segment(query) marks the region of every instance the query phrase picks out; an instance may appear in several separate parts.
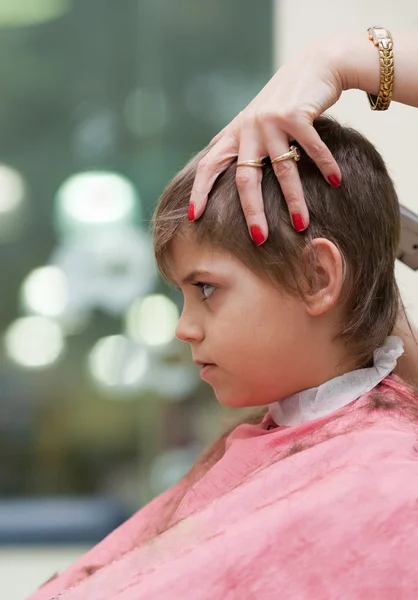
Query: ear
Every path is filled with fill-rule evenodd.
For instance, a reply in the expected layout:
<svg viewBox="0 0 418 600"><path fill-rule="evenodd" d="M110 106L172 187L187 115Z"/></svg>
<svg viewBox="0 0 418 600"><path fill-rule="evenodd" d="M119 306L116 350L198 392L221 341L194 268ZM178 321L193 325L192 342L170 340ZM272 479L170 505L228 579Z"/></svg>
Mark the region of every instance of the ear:
<svg viewBox="0 0 418 600"><path fill-rule="evenodd" d="M335 244L329 240L324 238L316 238L309 243L303 250L303 258L306 277L306 283L304 287L304 298L308 313L312 316L319 316L325 313L334 307L340 297L343 284L344 270L343 259L341 253Z"/></svg>

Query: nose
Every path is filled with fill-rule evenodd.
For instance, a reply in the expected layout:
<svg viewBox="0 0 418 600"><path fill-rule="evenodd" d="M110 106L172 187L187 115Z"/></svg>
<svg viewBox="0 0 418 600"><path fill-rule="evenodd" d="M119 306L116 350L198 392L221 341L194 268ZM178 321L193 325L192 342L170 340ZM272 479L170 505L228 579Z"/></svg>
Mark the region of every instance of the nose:
<svg viewBox="0 0 418 600"><path fill-rule="evenodd" d="M204 337L204 332L202 326L189 314L185 310L184 309L176 326L175 333L176 337L181 341L190 343L203 341Z"/></svg>

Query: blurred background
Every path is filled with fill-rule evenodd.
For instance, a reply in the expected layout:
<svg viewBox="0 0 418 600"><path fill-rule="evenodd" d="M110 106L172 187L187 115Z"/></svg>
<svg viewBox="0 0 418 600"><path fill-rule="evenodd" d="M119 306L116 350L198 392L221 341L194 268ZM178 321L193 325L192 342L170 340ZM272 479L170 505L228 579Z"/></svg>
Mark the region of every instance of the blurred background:
<svg viewBox="0 0 418 600"><path fill-rule="evenodd" d="M307 42L341 31L363 31L379 23L391 29L418 28L418 6L411 0L390 1L346 2L318 0L314 3L285 0L210 0L0 0L0 594L10 600L20 600L98 541L139 508L183 476L206 445L230 422L241 419L243 413L220 407L208 385L201 383L187 347L174 340L174 329L182 299L159 279L153 259L149 222L159 195L173 174L243 108L268 80L276 68ZM371 114L365 95L355 91L346 93L332 113L367 134L386 158L404 204L418 213L418 199L413 177L418 151L418 110L395 105L385 114ZM418 279L403 265L398 265L398 277L411 317L418 323Z"/></svg>
<svg viewBox="0 0 418 600"><path fill-rule="evenodd" d="M190 0L0 0L0 16L0 384L0 589L1 597L22 598L104 536L143 505L183 476L203 449L236 413L221 408L208 385L202 383L187 346L174 340L174 330L182 300L159 279L154 262L148 225L159 195L172 176L251 100L273 73L273 2L264 2L262 9L250 0L198 2Z"/></svg>

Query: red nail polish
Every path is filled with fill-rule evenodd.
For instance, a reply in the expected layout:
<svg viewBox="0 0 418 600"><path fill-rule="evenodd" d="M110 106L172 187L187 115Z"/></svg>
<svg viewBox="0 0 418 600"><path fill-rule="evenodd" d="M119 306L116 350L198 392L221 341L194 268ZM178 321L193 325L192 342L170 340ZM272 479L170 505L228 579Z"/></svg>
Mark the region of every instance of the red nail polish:
<svg viewBox="0 0 418 600"><path fill-rule="evenodd" d="M190 221L194 221L195 208L193 203L190 203L188 209L188 220Z"/></svg>
<svg viewBox="0 0 418 600"><path fill-rule="evenodd" d="M294 228L297 232L299 232L305 229L304 223L302 218L300 214L295 212L292 216L292 221Z"/></svg>
<svg viewBox="0 0 418 600"><path fill-rule="evenodd" d="M337 187L339 186L341 182L339 178L335 175L333 174L328 177L328 180L332 187Z"/></svg>
<svg viewBox="0 0 418 600"><path fill-rule="evenodd" d="M256 225L255 225L250 228L251 236L253 240L257 246L261 245L265 240L265 238L262 232L260 227Z"/></svg>

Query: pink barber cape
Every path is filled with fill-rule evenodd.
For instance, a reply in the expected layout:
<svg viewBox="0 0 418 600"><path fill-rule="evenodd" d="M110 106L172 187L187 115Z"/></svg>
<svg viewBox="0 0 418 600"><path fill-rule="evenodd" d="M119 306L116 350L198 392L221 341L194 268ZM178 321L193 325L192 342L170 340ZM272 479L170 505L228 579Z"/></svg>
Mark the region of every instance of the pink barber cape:
<svg viewBox="0 0 418 600"><path fill-rule="evenodd" d="M384 409L371 411L363 397L327 416L295 426L267 429L272 423L270 414L258 425L241 424L227 438L225 454L186 494L169 529L148 541L154 521L170 500L183 492L183 481L152 501L59 576L44 584L30 600L161 600L183 599L204 600L275 600L279 599L340 600L418 600L418 469L417 432L415 424ZM302 437L324 425L327 433L325 440L310 446Z"/></svg>

